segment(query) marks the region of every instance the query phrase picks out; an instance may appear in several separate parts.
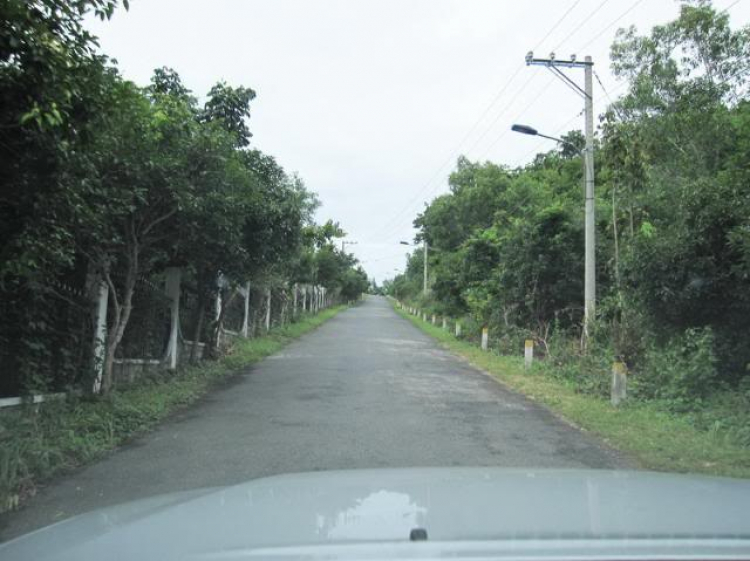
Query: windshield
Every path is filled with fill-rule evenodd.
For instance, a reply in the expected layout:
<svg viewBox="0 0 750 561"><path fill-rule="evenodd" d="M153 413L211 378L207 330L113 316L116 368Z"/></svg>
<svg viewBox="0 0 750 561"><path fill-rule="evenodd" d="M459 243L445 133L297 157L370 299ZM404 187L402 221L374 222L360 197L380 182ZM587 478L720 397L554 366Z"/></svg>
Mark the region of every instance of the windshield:
<svg viewBox="0 0 750 561"><path fill-rule="evenodd" d="M210 532L239 548L329 542L646 538L750 539L747 479L750 475L750 103L750 3L737 0L574 0L516 3L475 0L246 0L6 0L0 7L0 533L0 543L65 520L80 534L49 543L72 543L128 528L130 543L142 545L166 525L201 534L181 516L218 517ZM236 543L224 521L230 512L259 526ZM287 534L269 534L265 527L281 511L293 512ZM451 503L457 516L440 518Z"/></svg>

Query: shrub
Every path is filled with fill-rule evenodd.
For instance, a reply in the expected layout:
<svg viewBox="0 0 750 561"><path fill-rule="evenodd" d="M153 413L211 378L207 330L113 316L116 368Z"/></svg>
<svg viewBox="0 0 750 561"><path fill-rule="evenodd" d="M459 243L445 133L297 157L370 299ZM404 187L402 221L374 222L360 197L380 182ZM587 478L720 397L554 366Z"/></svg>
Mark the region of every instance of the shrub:
<svg viewBox="0 0 750 561"><path fill-rule="evenodd" d="M640 397L662 399L668 401L672 409L685 411L698 409L707 397L720 389L717 367L717 361L713 350L714 336L710 328L690 328L681 335L675 336L662 346L654 345L647 349L643 370L638 376L634 377L632 387L635 394Z"/></svg>

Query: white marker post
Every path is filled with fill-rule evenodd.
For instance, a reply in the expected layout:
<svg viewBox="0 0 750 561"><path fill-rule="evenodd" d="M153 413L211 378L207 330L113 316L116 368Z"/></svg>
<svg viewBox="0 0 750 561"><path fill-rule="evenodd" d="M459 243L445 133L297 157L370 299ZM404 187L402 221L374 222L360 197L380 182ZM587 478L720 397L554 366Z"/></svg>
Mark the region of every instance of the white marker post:
<svg viewBox="0 0 750 561"><path fill-rule="evenodd" d="M442 322L442 328L443 330L447 330L447 318L445 317L443 317Z"/></svg>
<svg viewBox="0 0 750 561"><path fill-rule="evenodd" d="M458 321L457 320L455 327L455 334L456 338L460 338L462 333L462 327L460 322Z"/></svg>
<svg viewBox="0 0 750 561"><path fill-rule="evenodd" d="M434 314L432 314L431 319L431 323L433 326L436 325L436 315Z"/></svg>
<svg viewBox="0 0 750 561"><path fill-rule="evenodd" d="M488 351L489 345L489 337L488 330L487 326L482 328L481 339L481 349L484 351Z"/></svg>
<svg viewBox="0 0 750 561"><path fill-rule="evenodd" d="M533 340L525 340L525 354L524 359L525 357L524 365L526 369L531 368L533 362L534 352L534 344Z"/></svg>

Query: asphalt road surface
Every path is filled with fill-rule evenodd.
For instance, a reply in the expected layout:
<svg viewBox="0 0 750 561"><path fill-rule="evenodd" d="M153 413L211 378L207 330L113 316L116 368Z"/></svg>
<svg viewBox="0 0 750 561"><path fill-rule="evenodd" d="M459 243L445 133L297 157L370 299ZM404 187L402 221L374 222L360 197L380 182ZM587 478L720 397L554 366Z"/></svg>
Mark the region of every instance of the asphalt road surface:
<svg viewBox="0 0 750 561"><path fill-rule="evenodd" d="M333 469L435 466L583 467L596 468L628 467L627 460L597 440L568 425L543 408L514 393L445 350L395 312L383 297L369 297L362 305L349 309L269 358L239 374L193 406L173 416L156 430L125 446L103 460L49 483L23 509L0 518L0 541L82 512L154 494L232 484L273 474Z"/></svg>

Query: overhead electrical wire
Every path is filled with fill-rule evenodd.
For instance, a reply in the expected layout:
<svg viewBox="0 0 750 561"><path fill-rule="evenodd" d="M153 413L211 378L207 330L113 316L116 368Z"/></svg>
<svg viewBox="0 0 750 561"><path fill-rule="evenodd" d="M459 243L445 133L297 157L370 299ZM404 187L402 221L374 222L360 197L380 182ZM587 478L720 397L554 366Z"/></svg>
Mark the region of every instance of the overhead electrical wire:
<svg viewBox="0 0 750 561"><path fill-rule="evenodd" d="M586 43L580 47L577 51L581 51L596 41L623 18L631 12L643 2L643 0L636 0L629 7L616 18L603 28L592 38Z"/></svg>
<svg viewBox="0 0 750 561"><path fill-rule="evenodd" d="M449 164L460 150L464 143L468 139L490 110L499 100L503 94L524 67L524 64L520 64L498 93L494 96L492 100L462 139L450 154L447 159L430 178L412 199L378 231L377 234L367 239L373 239L377 237L380 232L389 229L391 225L397 221L403 213L409 210L440 173L445 166ZM580 2L580 0L575 0L560 17L534 48L538 48L557 28Z"/></svg>
<svg viewBox="0 0 750 561"><path fill-rule="evenodd" d="M603 0L592 12L565 36L553 50L558 52L562 45L582 27L611 0Z"/></svg>
<svg viewBox="0 0 750 561"><path fill-rule="evenodd" d="M521 119L525 114L547 90L547 89L555 79L555 77L551 77L549 81L545 83L544 87L540 89L536 96L519 112L513 120L515 122ZM500 135L495 138L492 142L480 155L478 159L480 160L485 157L488 152L503 138L507 135L510 130L509 128L505 128Z"/></svg>

